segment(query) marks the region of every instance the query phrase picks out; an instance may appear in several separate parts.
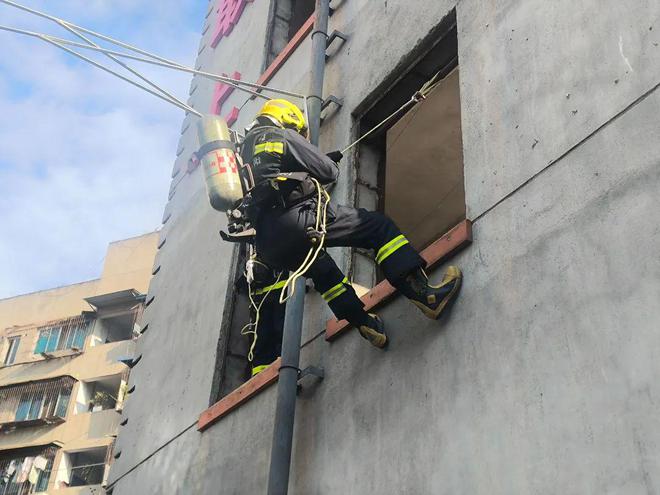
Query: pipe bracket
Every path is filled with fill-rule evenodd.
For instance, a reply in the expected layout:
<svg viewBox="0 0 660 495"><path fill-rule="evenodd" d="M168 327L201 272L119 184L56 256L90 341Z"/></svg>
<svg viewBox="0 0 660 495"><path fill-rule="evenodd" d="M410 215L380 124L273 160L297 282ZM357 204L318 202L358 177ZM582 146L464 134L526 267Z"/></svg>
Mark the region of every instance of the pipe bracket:
<svg viewBox="0 0 660 495"><path fill-rule="evenodd" d="M334 30L327 38L326 45L326 51L330 47L333 42L338 39L342 40L340 47L348 41L348 35L338 30ZM330 57L331 55L326 54L326 62Z"/></svg>

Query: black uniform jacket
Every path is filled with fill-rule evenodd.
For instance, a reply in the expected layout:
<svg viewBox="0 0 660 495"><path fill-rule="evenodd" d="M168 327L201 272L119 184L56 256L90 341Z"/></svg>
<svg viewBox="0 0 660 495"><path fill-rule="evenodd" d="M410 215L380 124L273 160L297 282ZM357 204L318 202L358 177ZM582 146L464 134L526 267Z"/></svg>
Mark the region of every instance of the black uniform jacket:
<svg viewBox="0 0 660 495"><path fill-rule="evenodd" d="M339 171L337 164L293 130L269 126L262 126L250 129L242 145L241 153L244 163L250 164L256 191L262 183L265 189L271 191L273 182L279 190L277 196L282 201L268 200L263 201L254 220L257 233L256 245L259 255L269 264L282 268L295 265L310 247L305 229L314 223L316 212L316 190L311 180L272 180L279 175L286 177L287 173L304 173L318 180L321 185L327 185L336 181Z"/></svg>
<svg viewBox="0 0 660 495"><path fill-rule="evenodd" d="M260 126L249 131L242 145L241 153L244 163L250 165L254 183L257 186L278 176L290 173L305 173L319 181L323 186L336 181L339 173L337 164L323 154L295 131L271 126ZM292 200L299 200L309 195L310 184L300 186L300 181L278 181L283 195L286 200L296 190Z"/></svg>

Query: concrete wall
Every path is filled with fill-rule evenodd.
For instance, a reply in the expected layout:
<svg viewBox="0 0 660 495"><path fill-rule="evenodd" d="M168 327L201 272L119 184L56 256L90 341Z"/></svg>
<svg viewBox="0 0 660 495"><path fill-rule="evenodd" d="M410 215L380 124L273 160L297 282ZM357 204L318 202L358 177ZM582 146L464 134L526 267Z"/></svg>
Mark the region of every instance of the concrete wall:
<svg viewBox="0 0 660 495"><path fill-rule="evenodd" d="M327 378L318 386L307 387L299 398L290 494L366 493L597 494L655 493L660 487L659 363L660 233L654 220L660 205L660 144L658 140L660 5L647 0L567 2L462 0L457 7L466 208L474 224L474 244L453 259L466 273L463 291L451 314L440 322L429 322L401 297L381 310L392 340L386 353L369 347L354 331L329 345L320 334L326 314L313 294L308 299L302 365L324 365ZM157 264L161 267L149 290L155 299L144 314L150 328L138 344L144 357L130 377L136 388L123 411L129 424L120 431L117 446L123 453L110 472L115 494L252 494L265 492L276 387L270 388L201 434L192 423L208 404L231 249L215 236L224 219L208 208L198 171L181 178L168 205ZM352 38L327 64L326 91L345 98L345 107L324 124L321 143L327 150L341 147L355 132L352 114L362 112L375 90L454 6L453 2L413 0L361 1L341 2L329 24ZM254 74L260 64L250 56L263 48L260 29L268 1L249 3L238 26L211 57L208 46L199 59ZM304 89L310 42L304 43L271 83L275 86ZM353 201L355 164L347 160L334 199ZM208 95L199 86L192 99L201 108ZM346 265L349 253L337 251L337 260ZM195 145L184 135L185 149Z"/></svg>

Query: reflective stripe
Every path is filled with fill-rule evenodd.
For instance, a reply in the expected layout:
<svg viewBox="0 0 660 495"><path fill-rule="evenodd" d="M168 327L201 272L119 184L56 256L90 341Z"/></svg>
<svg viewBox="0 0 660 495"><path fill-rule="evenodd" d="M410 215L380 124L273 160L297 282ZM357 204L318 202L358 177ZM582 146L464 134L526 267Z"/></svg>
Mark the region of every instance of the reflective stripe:
<svg viewBox="0 0 660 495"><path fill-rule="evenodd" d="M377 263L380 264L388 257L400 248L410 242L405 237L405 236L401 234L390 241L381 247L378 252L376 258Z"/></svg>
<svg viewBox="0 0 660 495"><path fill-rule="evenodd" d="M255 145L254 150L254 155L264 152L284 154L284 142L266 142L259 144Z"/></svg>
<svg viewBox="0 0 660 495"><path fill-rule="evenodd" d="M286 279L266 287L259 289L258 289L253 293L256 295L260 295L270 291L283 288L286 284Z"/></svg>
<svg viewBox="0 0 660 495"><path fill-rule="evenodd" d="M252 371L251 376L253 377L257 374L263 371L271 365L259 365L261 366L256 366L252 368Z"/></svg>
<svg viewBox="0 0 660 495"><path fill-rule="evenodd" d="M338 284L334 286L322 294L322 298L327 302L331 301L348 290L344 284L348 284L348 278L344 276L344 279Z"/></svg>
<svg viewBox="0 0 660 495"><path fill-rule="evenodd" d="M324 298L327 303L331 302L333 300L342 294L346 292L347 292L348 289L344 286L342 286L340 290L325 298Z"/></svg>

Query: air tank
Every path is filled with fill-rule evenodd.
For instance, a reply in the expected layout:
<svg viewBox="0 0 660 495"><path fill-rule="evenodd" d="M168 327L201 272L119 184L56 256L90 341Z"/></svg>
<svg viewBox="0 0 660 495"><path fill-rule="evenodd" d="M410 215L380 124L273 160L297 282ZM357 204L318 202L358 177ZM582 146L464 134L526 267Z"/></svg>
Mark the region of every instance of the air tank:
<svg viewBox="0 0 660 495"><path fill-rule="evenodd" d="M222 117L215 115L205 115L198 121L198 135L200 148L197 154L203 168L209 201L214 209L224 212L230 210L243 195L239 170L240 165L235 152L235 144L231 141L231 137L227 123Z"/></svg>

